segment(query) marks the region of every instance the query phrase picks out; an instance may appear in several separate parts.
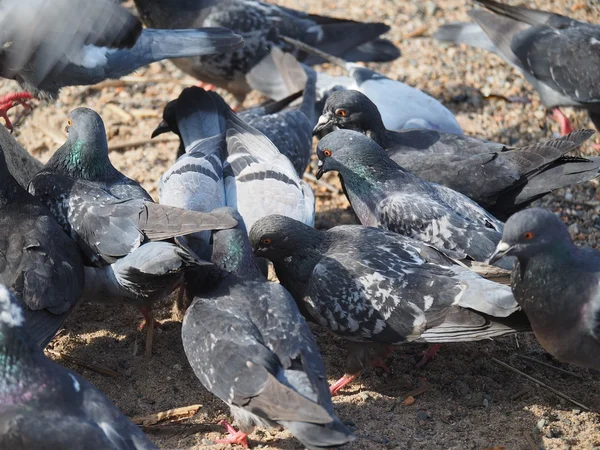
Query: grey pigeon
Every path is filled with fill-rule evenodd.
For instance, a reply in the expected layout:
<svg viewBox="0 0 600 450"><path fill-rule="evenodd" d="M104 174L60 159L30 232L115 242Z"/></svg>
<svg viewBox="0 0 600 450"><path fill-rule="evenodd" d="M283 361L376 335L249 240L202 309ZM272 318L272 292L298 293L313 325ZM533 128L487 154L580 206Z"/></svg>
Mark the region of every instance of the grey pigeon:
<svg viewBox="0 0 600 450"><path fill-rule="evenodd" d="M600 174L600 158L587 158L564 156L569 152L575 150L595 133L590 130L580 130L558 139L518 148L513 148L463 135L459 135L424 129L393 131L386 129L375 104L359 91L348 90L334 92L328 97L322 114L314 130L316 134L325 134L339 128L355 130L365 134L385 149L392 160L402 167L427 181L437 183L459 192L474 200L497 218L504 220L533 201L556 189L591 180Z"/></svg>
<svg viewBox="0 0 600 450"><path fill-rule="evenodd" d="M300 220L310 225L314 225L314 195L311 188L299 177L289 159L285 156L260 132L243 121L232 111L218 94L195 87L185 89L178 98L175 109L176 124L187 151L161 177L159 188L159 199L161 203L197 211L211 211L224 205L236 208L249 226L262 217L272 214L283 214ZM207 243L210 236L196 236Z"/></svg>
<svg viewBox="0 0 600 450"><path fill-rule="evenodd" d="M476 21L480 28L479 33L473 24L450 24L441 28L435 35L438 40L466 44L491 50L522 73L538 92L542 101L547 108L554 110L554 115L561 124L561 133L566 134L573 130L570 123L558 107L569 106L586 109L597 129L600 125L600 90L596 81L600 65L600 58L598 50L600 43L600 25L578 21L558 14L504 4L490 0L477 0L477 3L494 12L481 9L469 11L469 15Z"/></svg>
<svg viewBox="0 0 600 450"><path fill-rule="evenodd" d="M305 316L351 342L344 378L331 387L334 393L358 376L367 365L386 354L386 347L411 342L443 343L485 339L527 328L526 321L516 313L519 309L508 287L483 279L473 272L448 260L444 255L422 242L376 228L360 226L338 226L324 232L313 229L291 219L280 216L269 216L257 222L250 232L250 239L255 255L268 258L273 262L278 279L292 294Z"/></svg>
<svg viewBox="0 0 600 450"><path fill-rule="evenodd" d="M528 317L535 335L543 348L561 361L600 370L600 298L598 288L600 280L600 252L592 248L575 246L565 225L556 215L544 209L532 208L513 215L506 223L503 234L491 261L506 255L514 256L517 260L512 271L511 286L515 298Z"/></svg>
<svg viewBox="0 0 600 450"><path fill-rule="evenodd" d="M239 118L262 133L274 144L277 149L291 161L299 176L302 176L310 158L310 154L312 150L312 130L316 124L316 110L315 81L314 77L307 77L305 85L297 86L297 91L281 100L256 107L238 113ZM173 100L165 106L163 113L163 119L152 134L152 138L169 131L174 133L180 137L180 144L177 156L178 158L185 153L185 147L177 124L176 107L178 100ZM303 101L295 107L289 105L301 96Z"/></svg>
<svg viewBox="0 0 600 450"><path fill-rule="evenodd" d="M492 253L501 238L503 223L491 215L469 198L444 186L425 181L396 164L380 146L364 134L350 130L338 130L324 137L318 144L317 151L319 162L318 179L326 172L336 170L341 176L349 202L363 225L380 227L430 244L451 257L461 259L468 257L476 261L485 261Z"/></svg>
<svg viewBox="0 0 600 450"><path fill-rule="evenodd" d="M52 339L80 297L84 286L84 270L81 256L75 243L66 235L48 209L17 183L8 170L3 151L0 151L0 283L4 284L13 292L22 308L29 336L36 345L43 347Z"/></svg>
<svg viewBox="0 0 600 450"><path fill-rule="evenodd" d="M322 96L333 90L346 89L358 90L364 94L376 105L380 112L384 123L387 128L393 130L400 130L414 128L423 128L458 134L463 134L462 129L451 112L437 100L418 89L396 80L391 79L379 73L359 65L330 55L296 40L286 38L286 40L304 51L317 54L329 62L342 68L349 73L349 77L333 77L326 74L319 73L317 79L317 90ZM271 55L273 67L277 65L278 55ZM268 59L262 63L268 65Z"/></svg>
<svg viewBox="0 0 600 450"><path fill-rule="evenodd" d="M49 360L35 344L28 334L23 313L18 303L5 286L0 286L0 370L3 374L0 384L0 448L15 450L36 450L51 449L128 450L159 449L144 434L139 427L133 424L114 404L95 387L78 375Z"/></svg>
<svg viewBox="0 0 600 450"><path fill-rule="evenodd" d="M244 37L245 46L232 54L221 56L205 56L176 60L175 64L182 70L203 81L228 90L234 95L240 104L251 89L246 80L246 74L274 47L294 49L282 40L282 36L300 39L312 45L352 60L375 61L390 61L396 59L400 53L390 41L378 39L380 35L388 31L389 27L382 23L365 23L310 14L256 0L134 0L145 24L156 28L193 28L203 26L216 26L228 28ZM321 61L304 54L300 55L310 65Z"/></svg>
<svg viewBox="0 0 600 450"><path fill-rule="evenodd" d="M139 20L124 9L107 0L26 0L22 1L6 0L0 6L0 41L4 45L0 54L0 76L17 80L26 88L42 95L55 97L61 87L75 85L91 85L108 78L118 78L150 63L170 58L217 54L235 50L243 45L242 37L222 28L171 31L143 29Z"/></svg>
<svg viewBox="0 0 600 450"><path fill-rule="evenodd" d="M280 284L268 282L260 272L255 262L242 218L238 215L238 228L214 233L213 262L226 273L220 284L212 291L196 298L186 314L182 326L182 339L187 358L195 373L205 387L229 406L235 419L243 432L238 434L231 426L227 427L232 436L220 442L241 443L247 446L246 435L256 425L269 427L283 425L307 448L315 449L339 446L355 439L351 433L335 414L327 385L324 365L314 338L291 296Z"/></svg>

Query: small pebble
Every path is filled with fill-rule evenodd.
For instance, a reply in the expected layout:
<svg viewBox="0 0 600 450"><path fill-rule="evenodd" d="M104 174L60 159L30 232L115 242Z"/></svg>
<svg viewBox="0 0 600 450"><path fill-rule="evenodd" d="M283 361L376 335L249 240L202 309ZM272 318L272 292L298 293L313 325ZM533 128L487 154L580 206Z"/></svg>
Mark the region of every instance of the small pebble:
<svg viewBox="0 0 600 450"><path fill-rule="evenodd" d="M424 421L430 419L430 415L425 411L422 410L417 413L417 420L422 421Z"/></svg>
<svg viewBox="0 0 600 450"><path fill-rule="evenodd" d="M537 422L536 427L538 430L542 430L547 423L547 420L543 418Z"/></svg>
<svg viewBox="0 0 600 450"><path fill-rule="evenodd" d="M201 444L204 445L215 445L216 443L215 441L208 439L204 438L201 440Z"/></svg>
<svg viewBox="0 0 600 450"><path fill-rule="evenodd" d="M182 366L179 364L174 364L173 367L174 370L181 371L183 370Z"/></svg>

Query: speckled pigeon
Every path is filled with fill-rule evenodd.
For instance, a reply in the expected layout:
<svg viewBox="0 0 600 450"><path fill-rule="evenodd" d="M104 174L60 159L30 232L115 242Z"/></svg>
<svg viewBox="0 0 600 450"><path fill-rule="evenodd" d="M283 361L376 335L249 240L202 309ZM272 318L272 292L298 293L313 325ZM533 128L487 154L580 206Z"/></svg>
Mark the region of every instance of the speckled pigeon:
<svg viewBox="0 0 600 450"><path fill-rule="evenodd" d="M185 316L182 327L182 339L187 358L195 373L205 387L228 405L242 432L238 432L225 422L231 436L221 442L242 444L247 447L246 433L256 425L269 427L283 424L306 448L316 449L340 446L355 439L335 414L327 386L324 366L314 338L291 296L280 284L268 282L260 272L256 264L242 219L238 214L238 227L234 229L214 233L213 262L227 274L214 290L195 299Z"/></svg>
<svg viewBox="0 0 600 450"><path fill-rule="evenodd" d="M570 133L573 129L565 115L559 110L558 106L569 106L586 109L596 128L600 127L600 89L597 82L597 74L600 69L600 25L579 21L558 14L499 3L491 0L477 0L477 3L494 12L479 9L470 11L469 14L481 28L477 31L475 24L449 24L439 29L435 35L438 40L471 45L492 51L522 73L538 92L542 101L546 107L553 110L554 116L560 123L562 134Z"/></svg>
<svg viewBox="0 0 600 450"><path fill-rule="evenodd" d="M278 279L294 297L305 316L351 342L344 378L331 387L334 393L361 373L364 367L387 353L387 347L409 342L425 342L436 343L480 340L528 328L521 314L515 314L519 308L508 287L483 279L473 272L448 260L444 255L422 242L380 229L361 226L337 226L325 232L316 230L291 219L280 216L269 216L257 222L250 232L250 239L255 255L269 258L274 264Z"/></svg>
<svg viewBox="0 0 600 450"><path fill-rule="evenodd" d="M8 171L3 152L0 149L0 283L4 284L14 293L23 309L28 334L35 344L44 347L54 336L80 297L83 289L84 281L84 270L81 256L75 243L66 235L48 209L21 187Z"/></svg>
<svg viewBox="0 0 600 450"><path fill-rule="evenodd" d="M600 158L586 158L565 156L566 153L576 149L595 133L590 130L580 130L558 139L518 148L510 148L503 145L466 136L423 129L392 131L386 129L375 104L357 90L336 91L328 97L322 114L314 130L316 134L325 134L340 128L358 131L368 136L385 149L392 160L426 181L438 183L465 195L478 203L494 216L503 220L553 190L593 179L600 173Z"/></svg>
<svg viewBox="0 0 600 450"><path fill-rule="evenodd" d="M528 317L536 337L544 349L560 360L576 365L600 370L600 298L599 294L600 276L600 252L593 248L577 246L573 243L566 227L559 217L549 211L533 207L513 215L506 223L503 234L491 261L506 255L515 256L517 261L512 271L511 284L514 297Z"/></svg>
<svg viewBox="0 0 600 450"><path fill-rule="evenodd" d="M376 226L414 238L430 244L454 259L462 259L467 257L476 261L485 261L493 252L501 237L503 224L466 196L443 186L425 181L396 164L380 146L364 134L350 130L337 130L324 137L318 144L319 169L317 179L330 170L338 171L342 178L346 194L361 223L368 226ZM501 266L512 267L511 261L499 261Z"/></svg>
<svg viewBox="0 0 600 450"><path fill-rule="evenodd" d="M376 105L380 112L384 123L387 128L393 130L400 130L414 128L426 128L450 133L463 134L462 129L451 112L437 100L418 89L396 80L391 79L379 73L364 67L330 55L296 40L286 38L284 39L304 51L317 54L331 63L341 67L348 72L349 77L333 77L323 73L319 73L317 79L317 90L321 96L326 95L333 90L346 89L358 90L364 94ZM271 63L268 58L261 62L267 67L261 72L274 71L268 68L270 64L275 68L278 64L279 55L271 54ZM313 69L305 68L309 72Z"/></svg>
<svg viewBox="0 0 600 450"><path fill-rule="evenodd" d="M108 450L128 450L159 449L115 405L96 388L78 375L47 359L28 334L23 313L18 303L5 286L0 286L0 370L3 374L0 378L0 448L15 450L71 449Z"/></svg>
<svg viewBox="0 0 600 450"><path fill-rule="evenodd" d="M222 206L231 206L237 208L248 227L260 218L270 214L283 214L300 220L310 225L314 225L314 195L311 188L299 177L289 159L278 151L262 133L244 122L232 111L218 94L195 87L185 89L177 100L175 110L177 128L187 150L161 178L159 186L159 198L161 203L198 211L210 211ZM207 243L209 235L197 237Z"/></svg>
<svg viewBox="0 0 600 450"><path fill-rule="evenodd" d="M0 76L17 80L28 89L44 95L54 97L60 88L66 86L95 84L107 78L117 78L132 72L140 67L162 59L203 55L219 54L237 49L244 44L241 37L224 28L174 31L143 29L139 20L123 8L107 0L4 0L0 6L0 40L4 45L0 54Z"/></svg>
<svg viewBox="0 0 600 450"><path fill-rule="evenodd" d="M375 61L392 61L401 54L390 41L378 39L380 35L388 31L389 27L382 23L365 23L310 14L256 0L134 0L145 24L152 27L165 28L216 26L228 28L244 37L245 47L225 56L204 56L174 61L179 68L203 81L228 90L242 103L250 88L245 78L246 74L275 46L287 49L294 49L282 40L282 35L295 38L350 60ZM308 65L321 61L303 53L302 57Z"/></svg>

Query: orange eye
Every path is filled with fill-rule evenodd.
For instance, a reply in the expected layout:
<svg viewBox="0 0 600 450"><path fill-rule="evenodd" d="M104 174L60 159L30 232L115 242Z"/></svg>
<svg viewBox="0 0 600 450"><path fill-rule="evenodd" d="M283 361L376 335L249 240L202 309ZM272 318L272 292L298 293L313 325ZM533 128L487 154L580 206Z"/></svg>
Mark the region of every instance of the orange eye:
<svg viewBox="0 0 600 450"><path fill-rule="evenodd" d="M534 234L532 232L528 231L523 234L523 238L526 240L531 240L533 238Z"/></svg>
<svg viewBox="0 0 600 450"><path fill-rule="evenodd" d="M326 150L322 150L324 151L322 152L324 156L329 157L330 157L332 153L329 149L324 149Z"/></svg>
<svg viewBox="0 0 600 450"><path fill-rule="evenodd" d="M272 239L270 238L264 238L261 240L261 244L264 245L270 245L272 243Z"/></svg>
<svg viewBox="0 0 600 450"><path fill-rule="evenodd" d="M346 117L348 114L346 110L340 108L335 111L335 114L341 117Z"/></svg>
<svg viewBox="0 0 600 450"><path fill-rule="evenodd" d="M70 119L69 118L67 122L68 126L72 126L73 124L72 120Z"/></svg>

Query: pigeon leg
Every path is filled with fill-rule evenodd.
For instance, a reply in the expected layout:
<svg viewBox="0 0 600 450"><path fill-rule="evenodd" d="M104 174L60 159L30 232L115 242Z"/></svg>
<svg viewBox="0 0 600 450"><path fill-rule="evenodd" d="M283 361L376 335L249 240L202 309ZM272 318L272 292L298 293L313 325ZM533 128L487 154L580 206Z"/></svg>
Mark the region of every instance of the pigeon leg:
<svg viewBox="0 0 600 450"><path fill-rule="evenodd" d="M204 90L209 91L214 91L215 87L214 85L210 83L206 83L202 81L199 81L197 85L197 87L203 88Z"/></svg>
<svg viewBox="0 0 600 450"><path fill-rule="evenodd" d="M359 372L355 374L346 374L333 384L330 387L330 392L332 396L334 396L338 394L340 390L353 381L360 375L360 372Z"/></svg>
<svg viewBox="0 0 600 450"><path fill-rule="evenodd" d="M144 317L144 322L140 325L139 330L143 329L146 325L147 329L145 352L146 357L152 357L152 348L154 328L158 328L161 326L160 322L155 320L153 312L151 308L143 307L139 307L140 310Z"/></svg>
<svg viewBox="0 0 600 450"><path fill-rule="evenodd" d="M416 365L415 367L417 368L421 368L435 356L439 350L441 346L441 344L433 344L427 349L422 358Z"/></svg>
<svg viewBox="0 0 600 450"><path fill-rule="evenodd" d="M557 107L552 109L552 118L557 121L560 127L560 134L564 136L565 135L570 133L574 131L573 127L566 115Z"/></svg>
<svg viewBox="0 0 600 450"><path fill-rule="evenodd" d="M391 371L385 362L385 359L394 351L395 347L393 346L386 346L383 353L382 353L374 358L371 363L372 367L379 367L383 369L387 374L391 374Z"/></svg>
<svg viewBox="0 0 600 450"><path fill-rule="evenodd" d="M33 107L26 102L31 99L32 99L32 95L27 92L18 92L2 96L0 96L0 117L4 119L6 128L10 130L12 134L13 129L13 125L8 117L8 111L12 108L20 104L24 106L29 109Z"/></svg>
<svg viewBox="0 0 600 450"><path fill-rule="evenodd" d="M230 444L236 444L241 445L245 448L248 448L247 434L240 431L235 430L235 428L225 420L221 420L218 424L226 428L227 432L230 436L225 439L216 440L217 443Z"/></svg>
<svg viewBox="0 0 600 450"><path fill-rule="evenodd" d="M150 323L153 323L154 328L159 328L161 327L161 323L153 318L153 314L150 308L144 307L139 307L139 309L142 314L144 318L144 321L139 325L138 330L140 331Z"/></svg>

